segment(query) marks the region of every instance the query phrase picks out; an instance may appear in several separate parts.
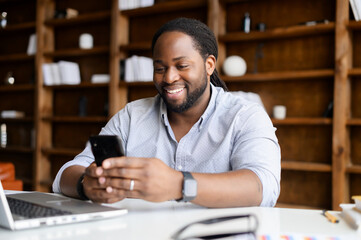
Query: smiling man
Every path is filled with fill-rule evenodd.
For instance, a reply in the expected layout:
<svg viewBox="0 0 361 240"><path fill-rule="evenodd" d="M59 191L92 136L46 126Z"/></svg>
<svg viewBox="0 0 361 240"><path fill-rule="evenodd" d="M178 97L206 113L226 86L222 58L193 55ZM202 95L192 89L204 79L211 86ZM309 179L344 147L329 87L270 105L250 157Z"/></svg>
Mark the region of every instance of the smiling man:
<svg viewBox="0 0 361 240"><path fill-rule="evenodd" d="M138 198L156 202L172 200L187 201L209 207L262 206L274 206L280 193L280 150L273 125L267 114L261 106L229 93L225 84L219 77L215 68L218 52L217 43L213 33L206 25L196 20L184 18L178 18L167 23L160 28L153 37L152 47L154 66L154 83L159 94L153 98L142 99L129 103L111 119L101 131L100 135L116 135L120 138L124 156L105 160L101 167L96 167L89 145L73 160L65 164L60 170L53 184L53 190L69 196L109 203L119 201L125 198Z"/></svg>

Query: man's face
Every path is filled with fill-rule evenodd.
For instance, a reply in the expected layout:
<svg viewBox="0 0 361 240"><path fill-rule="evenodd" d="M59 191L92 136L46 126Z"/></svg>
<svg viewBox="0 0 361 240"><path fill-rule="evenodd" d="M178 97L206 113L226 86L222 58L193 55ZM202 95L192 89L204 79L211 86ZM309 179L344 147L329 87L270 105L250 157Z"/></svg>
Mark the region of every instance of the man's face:
<svg viewBox="0 0 361 240"><path fill-rule="evenodd" d="M194 48L191 37L181 32L166 32L159 37L155 45L153 58L154 64L154 76L153 81L160 95L166 104L169 110L180 113L185 111L196 105L209 95L205 94L207 88L209 91L209 78L207 74L205 62L197 50Z"/></svg>

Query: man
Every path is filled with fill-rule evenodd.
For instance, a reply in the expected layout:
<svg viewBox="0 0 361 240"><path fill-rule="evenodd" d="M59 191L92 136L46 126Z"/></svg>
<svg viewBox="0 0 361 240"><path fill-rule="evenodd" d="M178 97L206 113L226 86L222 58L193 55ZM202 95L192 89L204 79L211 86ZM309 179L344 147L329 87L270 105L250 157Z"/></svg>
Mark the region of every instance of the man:
<svg viewBox="0 0 361 240"><path fill-rule="evenodd" d="M129 103L110 120L100 133L104 135L117 135L121 140L124 157L106 159L101 167L96 167L89 145L74 160L67 163L61 168L53 184L53 192L61 192L66 195L101 202L111 203L127 198L138 198L155 202L171 200L190 201L197 204L209 207L264 206L274 206L280 193L280 151L274 128L268 116L262 107L226 92L226 87L223 81L219 79L215 66L218 53L217 43L213 33L205 24L193 19L180 18L169 22L160 28L153 38L152 47L154 66L154 84L159 93L156 97L143 99Z"/></svg>

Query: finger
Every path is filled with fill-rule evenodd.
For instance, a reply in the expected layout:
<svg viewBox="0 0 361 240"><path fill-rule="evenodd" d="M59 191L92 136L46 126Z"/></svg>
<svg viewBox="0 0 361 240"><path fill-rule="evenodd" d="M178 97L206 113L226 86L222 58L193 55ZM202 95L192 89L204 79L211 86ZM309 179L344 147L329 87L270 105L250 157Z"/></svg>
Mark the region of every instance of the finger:
<svg viewBox="0 0 361 240"><path fill-rule="evenodd" d="M121 189L129 191L133 190L141 190L141 182L137 180L133 179L114 178L107 178L106 181L105 185L108 186L110 186L117 189Z"/></svg>
<svg viewBox="0 0 361 240"><path fill-rule="evenodd" d="M143 169L137 168L131 168L127 167L129 168L118 168L104 169L104 176L113 177L125 178L134 179L141 179L143 175L144 177L144 173Z"/></svg>
<svg viewBox="0 0 361 240"><path fill-rule="evenodd" d="M102 175L103 174L103 170L102 167L98 167L94 164L96 163L92 163L89 167L87 167L85 171L86 175L93 177L97 177Z"/></svg>
<svg viewBox="0 0 361 240"><path fill-rule="evenodd" d="M86 175L84 178L83 184L84 188L90 189L97 188L106 188L103 186L105 185L101 183L106 181L102 180L101 180L98 178L90 177ZM101 177L99 178L103 178L105 177Z"/></svg>
<svg viewBox="0 0 361 240"><path fill-rule="evenodd" d="M142 168L147 162L144 158L128 157L123 156L123 157L110 158L103 161L102 166L104 169L117 168Z"/></svg>

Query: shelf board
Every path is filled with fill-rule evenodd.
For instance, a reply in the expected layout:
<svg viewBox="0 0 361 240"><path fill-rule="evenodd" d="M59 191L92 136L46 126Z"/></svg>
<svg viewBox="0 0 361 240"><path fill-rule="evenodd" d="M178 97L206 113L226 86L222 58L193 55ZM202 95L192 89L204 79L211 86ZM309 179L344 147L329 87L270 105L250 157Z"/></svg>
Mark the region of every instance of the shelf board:
<svg viewBox="0 0 361 240"><path fill-rule="evenodd" d="M196 0L190 1L182 0L180 1L174 1L164 2L158 3L152 6L148 7L139 8L126 10L122 10L120 11L122 15L130 17L141 16L152 15L166 12L167 13L178 11L182 11L206 6L207 2L206 0Z"/></svg>
<svg viewBox="0 0 361 240"><path fill-rule="evenodd" d="M109 46L100 46L98 47L94 47L91 49L78 49L80 48L72 49L66 49L62 50L50 51L44 52L44 56L47 57L73 57L94 55L103 54L109 54L109 50L110 50Z"/></svg>
<svg viewBox="0 0 361 240"><path fill-rule="evenodd" d="M304 171L323 172L330 172L332 171L332 167L331 164L317 163L306 162L292 161L282 161L281 164L282 170L289 170Z"/></svg>
<svg viewBox="0 0 361 240"><path fill-rule="evenodd" d="M354 165L352 166L348 166L346 169L347 172L350 173L361 174L361 166L359 165Z"/></svg>
<svg viewBox="0 0 361 240"><path fill-rule="evenodd" d="M22 61L35 60L35 55L28 55L25 53L18 53L16 54L1 55L0 58L0 62L6 62L13 61L11 62L18 61Z"/></svg>
<svg viewBox="0 0 361 240"><path fill-rule="evenodd" d="M351 76L361 76L361 68L353 68L348 70L348 75Z"/></svg>
<svg viewBox="0 0 361 240"><path fill-rule="evenodd" d="M75 90L91 88L107 88L109 85L106 83L94 83L84 82L84 83L73 85L62 84L60 85L48 85L44 86L45 88L52 89L64 89L62 90L69 89L75 89Z"/></svg>
<svg viewBox="0 0 361 240"><path fill-rule="evenodd" d="M130 82L120 81L119 86L122 87L132 87L141 86L139 87L145 86L143 87L148 86L154 86L154 85L153 81L144 81Z"/></svg>
<svg viewBox="0 0 361 240"><path fill-rule="evenodd" d="M42 152L47 155L53 155L70 156L76 156L78 154L83 151L83 149L69 148L42 148Z"/></svg>
<svg viewBox="0 0 361 240"><path fill-rule="evenodd" d="M352 118L347 120L347 125L350 126L361 126L361 118Z"/></svg>
<svg viewBox="0 0 361 240"><path fill-rule="evenodd" d="M246 74L243 76L238 77L234 77L222 75L221 78L222 79L227 83L228 82L233 82L256 81L261 81L290 80L306 79L319 78L326 78L333 77L335 73L333 69L321 69L317 70L311 70L285 71L271 72L259 73L251 74L253 73Z"/></svg>
<svg viewBox="0 0 361 240"><path fill-rule="evenodd" d="M45 121L57 122L62 123L103 123L108 121L108 117L98 116L81 117L79 116L49 116L41 118Z"/></svg>
<svg viewBox="0 0 361 240"><path fill-rule="evenodd" d="M4 85L0 86L0 92L15 92L20 91L18 92L29 91L33 91L35 90L35 86L32 84L16 84L12 85Z"/></svg>
<svg viewBox="0 0 361 240"><path fill-rule="evenodd" d="M67 19L66 18L62 19L50 19L45 21L45 25L50 26L56 27L57 26L64 26L78 24L93 22L109 19L110 21L110 11L101 11L103 12L99 12L91 13L81 14L76 17Z"/></svg>
<svg viewBox="0 0 361 240"><path fill-rule="evenodd" d="M34 29L34 33L35 31L36 24L35 21L33 22L27 22L16 24L12 24L8 25L4 28L0 28L0 33L9 31L13 31L28 30Z"/></svg>
<svg viewBox="0 0 361 240"><path fill-rule="evenodd" d="M220 3L225 3L223 4L232 3L247 2L251 1L249 0L219 0Z"/></svg>
<svg viewBox="0 0 361 240"><path fill-rule="evenodd" d="M0 0L0 3L9 3L20 2L24 2L28 0Z"/></svg>
<svg viewBox="0 0 361 240"><path fill-rule="evenodd" d="M136 43L132 43L125 45L123 45L119 46L119 51L142 51L151 50L151 42L134 42Z"/></svg>
<svg viewBox="0 0 361 240"><path fill-rule="evenodd" d="M332 118L294 118L276 119L272 118L272 121L274 125L331 125L332 123Z"/></svg>
<svg viewBox="0 0 361 240"><path fill-rule="evenodd" d="M33 149L29 147L13 146L8 146L4 148L2 147L0 147L0 152L19 153L33 153L34 149Z"/></svg>
<svg viewBox="0 0 361 240"><path fill-rule="evenodd" d="M335 29L335 23L331 22L333 23L319 24L312 26L298 25L294 26L271 29L267 30L263 32L255 31L251 31L250 33L238 32L233 32L225 34L219 37L219 41L224 42L238 42L243 41L264 40L273 39L286 38L303 36L310 35L316 35L326 33L332 33Z"/></svg>
<svg viewBox="0 0 361 240"><path fill-rule="evenodd" d="M0 122L3 123L30 123L34 122L34 118L33 117L29 117L15 118L1 118L0 116Z"/></svg>
<svg viewBox="0 0 361 240"><path fill-rule="evenodd" d="M348 25L347 23L347 28L351 30L361 30L361 22L359 21L349 21Z"/></svg>

